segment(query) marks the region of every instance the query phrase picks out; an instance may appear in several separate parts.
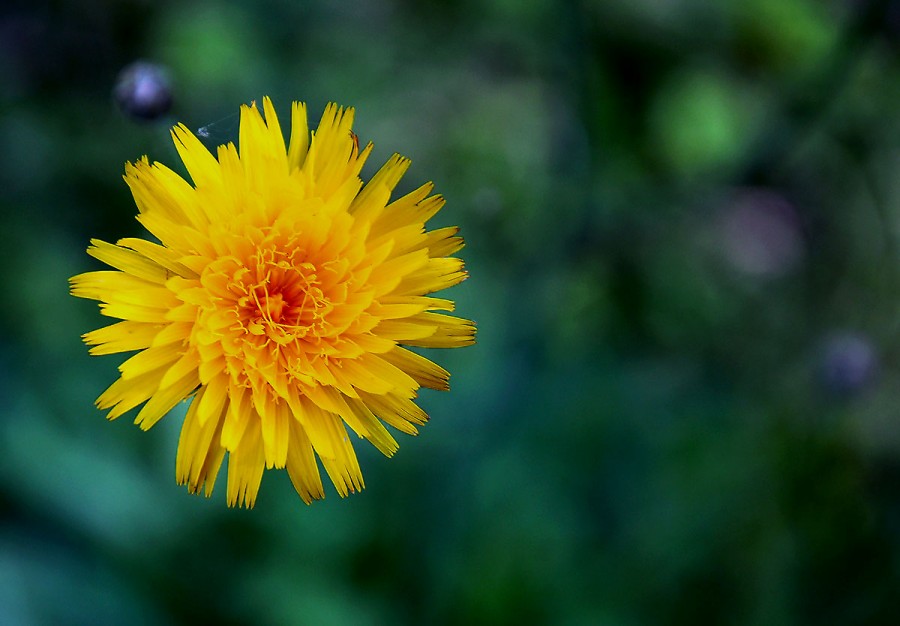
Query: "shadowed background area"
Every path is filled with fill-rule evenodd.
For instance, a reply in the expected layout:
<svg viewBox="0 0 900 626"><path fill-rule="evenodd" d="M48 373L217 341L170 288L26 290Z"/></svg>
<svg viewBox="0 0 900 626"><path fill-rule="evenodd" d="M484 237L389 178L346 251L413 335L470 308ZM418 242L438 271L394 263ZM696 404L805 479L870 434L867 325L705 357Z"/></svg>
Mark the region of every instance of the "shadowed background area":
<svg viewBox="0 0 900 626"><path fill-rule="evenodd" d="M379 1L363 3L86 1L5 4L0 15L0 250L4 272L0 327L0 623L7 624L636 624L900 624L900 326L900 183L900 3L892 0L687 0ZM78 336L104 323L94 303L68 297L66 278L100 266L83 252L89 240L142 236L122 165L145 154L182 172L167 129L178 120L201 132L209 146L237 139L237 106L270 94L285 121L292 99L308 101L312 126L328 100L356 107L359 140L376 144L366 177L395 151L413 158L400 193L433 179L448 203L432 225L461 225L470 279L450 292L459 313L480 325L476 347L430 355L453 373L450 394L425 391L420 398L432 421L390 461L362 440L357 447L368 489L343 501L329 486L326 500L305 507L282 472L267 472L254 511L226 509L223 474L211 499L191 496L174 482L174 459L183 406L145 434L124 418L108 424L92 402L115 377L119 357L90 358ZM140 59L163 72L149 76L131 65Z"/></svg>

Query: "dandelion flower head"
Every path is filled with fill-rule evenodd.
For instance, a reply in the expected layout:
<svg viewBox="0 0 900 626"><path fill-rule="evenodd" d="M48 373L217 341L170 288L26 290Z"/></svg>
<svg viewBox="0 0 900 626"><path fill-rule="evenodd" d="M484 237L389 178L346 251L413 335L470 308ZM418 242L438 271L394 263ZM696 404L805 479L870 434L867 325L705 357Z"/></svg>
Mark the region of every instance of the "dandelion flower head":
<svg viewBox="0 0 900 626"><path fill-rule="evenodd" d="M96 401L112 420L141 405L134 422L146 431L186 398L190 403L182 426L176 458L176 479L193 493L210 494L227 455L227 504L253 507L265 469L285 469L304 502L325 497L319 462L341 497L365 487L348 429L390 457L399 446L387 427L412 435L428 416L415 402L420 387L448 390L449 372L410 348L453 348L474 343L475 324L453 315L454 301L432 295L467 278L461 259L451 256L464 246L455 226L427 231L424 224L445 204L430 182L393 201L390 195L411 162L396 154L364 185L359 174L373 146L360 147L352 128L354 109L328 105L315 131L309 132L305 104L292 103L290 140L287 146L271 101L265 97L261 114L255 104L240 107L239 150L232 142L218 147L215 157L183 124L172 129L174 143L193 184L162 164L144 158L126 166L125 178L139 210L138 220L159 242L128 237L113 244L94 239L87 253L114 269L82 273L70 279L72 295L99 301L102 314L120 321L83 335L92 355L135 352L119 366L120 376Z"/></svg>

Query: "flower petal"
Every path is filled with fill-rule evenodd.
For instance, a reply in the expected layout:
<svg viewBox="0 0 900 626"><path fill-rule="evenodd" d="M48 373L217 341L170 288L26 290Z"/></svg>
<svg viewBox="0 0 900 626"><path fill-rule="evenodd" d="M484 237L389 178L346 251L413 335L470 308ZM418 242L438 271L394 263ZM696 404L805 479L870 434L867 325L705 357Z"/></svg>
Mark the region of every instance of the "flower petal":
<svg viewBox="0 0 900 626"><path fill-rule="evenodd" d="M227 489L227 500L229 506L242 506L248 508L253 508L259 489L265 465L265 460L259 424L258 422L249 425L238 447L229 453L229 459Z"/></svg>

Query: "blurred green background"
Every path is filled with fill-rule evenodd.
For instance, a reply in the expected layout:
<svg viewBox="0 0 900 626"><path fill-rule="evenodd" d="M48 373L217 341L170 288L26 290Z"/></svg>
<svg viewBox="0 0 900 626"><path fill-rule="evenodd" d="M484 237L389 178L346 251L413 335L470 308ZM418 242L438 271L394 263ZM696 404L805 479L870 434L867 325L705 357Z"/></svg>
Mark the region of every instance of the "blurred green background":
<svg viewBox="0 0 900 626"><path fill-rule="evenodd" d="M4 3L0 19L0 240L4 288L0 308L0 624L23 624L766 624L900 624L900 175L900 2L893 0L580 0L445 0L174 2L82 0L78 2ZM360 141L376 143L368 176L395 151L414 159L400 192L432 179L449 202L434 224L461 224L471 278L451 292L461 313L480 324L476 347L431 355L453 373L453 392L421 395L432 421L390 461L362 441L357 447L368 490L303 506L283 472L267 472L255 511L226 509L223 475L211 500L191 496L173 480L181 409L144 434L125 418L109 424L91 403L114 378L117 357L90 358L78 335L103 323L95 304L67 296L67 276L100 267L83 253L89 239L141 236L122 165L143 155L180 167L166 128L177 121L208 130L213 144L237 139L237 106L269 94L284 117L292 99L308 101L313 125L328 100L356 107ZM139 123L120 112L112 96L120 70L139 58L162 64L171 75L174 108L163 121Z"/></svg>

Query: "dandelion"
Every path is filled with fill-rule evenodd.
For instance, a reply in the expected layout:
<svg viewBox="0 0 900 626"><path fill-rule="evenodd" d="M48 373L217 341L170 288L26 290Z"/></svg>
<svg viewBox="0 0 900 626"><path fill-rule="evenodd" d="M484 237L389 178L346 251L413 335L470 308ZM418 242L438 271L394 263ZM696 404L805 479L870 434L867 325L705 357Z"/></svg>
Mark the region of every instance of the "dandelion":
<svg viewBox="0 0 900 626"><path fill-rule="evenodd" d="M88 253L115 270L86 272L70 279L73 296L98 300L102 314L121 321L83 335L93 355L137 351L119 366L120 376L95 402L112 420L142 404L134 422L146 431L184 399L191 401L181 431L176 458L176 479L193 493L211 494L224 456L228 455L227 500L229 506L254 506L264 469L285 468L304 502L325 497L316 456L341 497L365 487L347 427L389 457L399 446L385 425L412 436L429 417L414 401L420 387L448 390L449 372L409 348L452 348L474 344L475 323L452 315L454 302L431 295L467 278L462 261L451 256L464 246L455 226L426 231L425 223L445 204L430 182L391 202L391 193L411 162L396 154L364 185L359 175L373 144L360 148L351 130L354 110L329 104L314 132L308 130L305 104L293 103L290 143L286 146L271 100L263 99L263 117L254 104L240 107L239 151L233 144L219 146L215 158L183 124L172 129L173 140L194 185L163 165L144 158L126 166L125 179L139 208L138 220L160 243L130 237L113 244L94 239Z"/></svg>

